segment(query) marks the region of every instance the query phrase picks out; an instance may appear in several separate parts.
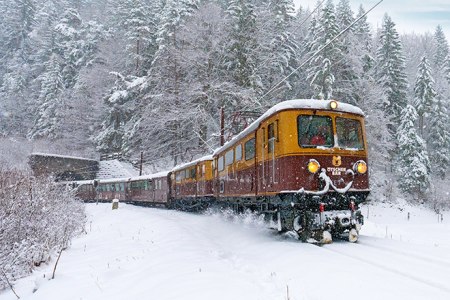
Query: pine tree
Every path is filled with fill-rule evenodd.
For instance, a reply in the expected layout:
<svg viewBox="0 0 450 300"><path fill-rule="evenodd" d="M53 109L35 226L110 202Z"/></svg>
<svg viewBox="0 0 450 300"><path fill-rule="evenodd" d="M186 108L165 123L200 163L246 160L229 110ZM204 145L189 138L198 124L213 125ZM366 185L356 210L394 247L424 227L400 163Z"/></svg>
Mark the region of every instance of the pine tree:
<svg viewBox="0 0 450 300"><path fill-rule="evenodd" d="M298 45L290 28L294 21L293 12L294 14L294 5L292 0L271 0L268 4L257 8L257 26L266 28L264 31L259 31L257 42L259 46L256 50L260 55L257 55L258 61L254 72L261 81L259 85L262 89L258 92L264 93L277 84L293 70L298 62L297 57ZM270 94L278 96L275 98L286 98L298 80L298 76L292 76L287 79ZM269 105L273 105L274 97L268 96L261 100Z"/></svg>
<svg viewBox="0 0 450 300"><path fill-rule="evenodd" d="M405 59L402 52L402 46L394 23L387 14L384 17L382 27L379 38L379 45L377 52L376 74L378 83L382 86L385 96L384 107L386 115L391 119L394 125L390 130L395 134L395 127L397 127L400 122L401 113L407 102L406 89L407 91L407 80L405 72Z"/></svg>
<svg viewBox="0 0 450 300"><path fill-rule="evenodd" d="M437 70L437 71L442 69L443 68L445 69L447 61L447 58L449 54L449 46L441 25L437 25L434 35L435 45L435 51L433 61L433 69Z"/></svg>
<svg viewBox="0 0 450 300"><path fill-rule="evenodd" d="M447 75L445 75L448 82L450 85L450 55L447 59L446 65L447 65L445 73Z"/></svg>
<svg viewBox="0 0 450 300"><path fill-rule="evenodd" d="M135 104L132 100L136 95L131 93L130 89L128 88L131 84L131 78L126 78L118 73L111 73L115 75L116 81L109 95L103 100L109 109L107 117L103 122L100 132L96 137L97 146L97 150L102 153L125 153L128 148L126 134L127 136L126 128L127 124L132 118L135 111Z"/></svg>
<svg viewBox="0 0 450 300"><path fill-rule="evenodd" d="M335 77L336 75L335 90L334 94L337 98L352 104L358 104L362 95L357 94L357 86L360 80L360 77L363 72L361 59L362 59L365 52L361 50L362 46L361 43L358 39L355 30L357 29L362 30L354 25L339 38L341 42L341 50L343 58L335 63ZM355 19L348 0L341 0L338 4L336 10L337 19L336 20L340 32L346 29L353 23Z"/></svg>
<svg viewBox="0 0 450 300"><path fill-rule="evenodd" d="M431 112L431 108L435 98L436 94L434 87L434 80L432 77L430 67L427 58L423 57L419 66L415 84L414 91L415 95L414 104L416 108L419 119L419 132L421 137L424 138L424 118Z"/></svg>
<svg viewBox="0 0 450 300"><path fill-rule="evenodd" d="M332 0L328 0L321 12L320 18L312 23L312 33L307 42L306 49L308 52L307 56L317 54L310 62L308 68L308 79L314 91L313 97L316 97L320 99L330 99L332 96L335 77L333 70L334 64L342 58L341 45L338 40L335 41L325 48L322 47L338 35L338 28L336 24L335 11Z"/></svg>
<svg viewBox="0 0 450 300"><path fill-rule="evenodd" d="M30 116L29 106L30 102L28 95L27 87L32 79L32 75L29 71L31 65L33 65L32 57L33 51L33 42L31 38L31 34L35 26L36 4L36 0L13 0L0 2L0 7L2 11L0 46L1 61L0 66L0 98L2 99L0 107L4 113L5 118L0 118L0 135L19 134L26 132Z"/></svg>
<svg viewBox="0 0 450 300"><path fill-rule="evenodd" d="M350 7L349 0L340 0L337 6L336 7L336 22L340 31L341 31L347 28L354 21L353 12ZM350 27L350 31L353 31L352 27L351 29Z"/></svg>
<svg viewBox="0 0 450 300"><path fill-rule="evenodd" d="M56 50L57 46L55 42L55 27L57 23L59 15L59 8L55 1L45 1L45 2L42 8L37 12L36 17L36 24L35 34L33 38L35 45L37 45L37 50L34 56L35 65L33 67L35 73L40 73L45 71L45 66L44 62L48 61L50 57Z"/></svg>
<svg viewBox="0 0 450 300"><path fill-rule="evenodd" d="M47 64L46 72L41 75L41 89L39 99L39 105L37 111L37 115L28 137L33 139L46 137L44 138L56 139L58 136L57 128L61 117L61 108L62 104L61 93L63 89L63 85L59 60L57 55L53 54Z"/></svg>
<svg viewBox="0 0 450 300"><path fill-rule="evenodd" d="M441 97L438 97L433 104L433 108L430 115L430 127L428 141L430 157L433 164L432 172L443 179L446 177L447 172L446 172L450 164L450 132L448 126L448 112L446 107L443 103Z"/></svg>
<svg viewBox="0 0 450 300"><path fill-rule="evenodd" d="M82 55L82 53L79 48L79 41L81 38L81 32L82 20L78 11L72 8L69 8L64 12L62 17L55 27L55 40L57 53L63 58L64 62L62 70L63 81L66 89L75 86L78 67L77 65Z"/></svg>
<svg viewBox="0 0 450 300"><path fill-rule="evenodd" d="M149 69L156 50L156 29L158 21L156 16L160 11L162 4L158 1L134 0L121 0L118 4L118 8L116 11L118 20L121 30L125 30L125 36L127 39L127 49L130 54L130 63L134 71L134 75L144 75L145 71Z"/></svg>
<svg viewBox="0 0 450 300"><path fill-rule="evenodd" d="M360 54L363 66L362 67L363 74L368 73L373 67L374 63L374 59L372 56L372 36L369 24L367 20L367 16L362 16L366 13L362 5L360 5L356 19L363 17L356 23L355 23L353 32L354 32L357 48L355 52Z"/></svg>
<svg viewBox="0 0 450 300"><path fill-rule="evenodd" d="M238 86L255 88L259 85L257 80L254 76L254 70L256 66L257 60L255 52L252 50L257 47L255 37L257 31L256 26L256 18L254 6L252 2L243 0L229 0L227 6L227 17L229 21L228 34L229 43L227 46L227 55L225 65L227 69L233 76L235 82Z"/></svg>
<svg viewBox="0 0 450 300"><path fill-rule="evenodd" d="M160 155L169 156L176 162L184 160L186 156L190 155L189 150L192 146L192 137L195 133L189 130L195 120L189 113L187 100L184 93L186 89L184 83L187 73L187 69L183 67L182 51L184 47L181 30L187 19L197 8L197 1L178 1L172 0L166 2L159 18L159 22L156 41L158 45L152 64L147 76L134 79L126 90L128 94L132 93L134 101L127 104L131 112L130 116L123 124L121 129L125 138L122 147L122 151L126 151L132 148L139 149L144 144L154 146L153 155ZM146 122L140 122L143 118Z"/></svg>
<svg viewBox="0 0 450 300"><path fill-rule="evenodd" d="M399 178L400 188L405 192L419 197L423 197L425 193L430 186L430 164L425 142L416 132L415 124L417 120L417 114L415 108L409 104L401 111L401 122L397 132L397 138L399 154L398 158L399 164Z"/></svg>

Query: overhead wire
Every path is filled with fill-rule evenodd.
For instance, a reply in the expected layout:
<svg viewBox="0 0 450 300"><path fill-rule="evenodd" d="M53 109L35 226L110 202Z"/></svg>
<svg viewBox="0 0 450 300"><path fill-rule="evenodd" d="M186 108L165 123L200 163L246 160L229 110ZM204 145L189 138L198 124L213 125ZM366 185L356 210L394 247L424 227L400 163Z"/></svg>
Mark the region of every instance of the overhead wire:
<svg viewBox="0 0 450 300"><path fill-rule="evenodd" d="M380 3L384 1L385 0L380 0L380 1L375 4L375 5L362 15L340 32L333 38L320 48L310 57L303 62L300 66L295 69L289 74L286 76L268 91L262 96L257 100L258 102L264 98L272 92L276 88L282 83L288 79L288 78L294 74L301 68L308 63L313 59L327 47L331 44L342 35L349 30L352 26L358 22L363 18L370 12L377 7Z"/></svg>

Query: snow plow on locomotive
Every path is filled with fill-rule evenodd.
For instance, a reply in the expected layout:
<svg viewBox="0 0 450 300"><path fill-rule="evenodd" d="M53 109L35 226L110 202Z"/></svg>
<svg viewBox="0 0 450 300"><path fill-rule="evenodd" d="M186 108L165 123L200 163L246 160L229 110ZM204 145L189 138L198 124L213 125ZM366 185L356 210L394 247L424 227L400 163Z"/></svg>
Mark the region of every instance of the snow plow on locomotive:
<svg viewBox="0 0 450 300"><path fill-rule="evenodd" d="M109 190L120 191L118 196L126 202L163 205L170 208L192 211L202 210L212 205L230 208L239 213L248 210L263 214L278 231L295 231L301 240L316 243L330 243L333 237L346 238L352 242L356 242L364 218L359 210L359 205L364 202L369 192L367 157L367 145L365 134L363 112L357 107L336 101L316 100L309 100L283 101L270 109L230 141L216 150L213 154L176 167L170 171L158 176L147 175L131 179L123 179L123 187L119 179L102 182L95 189L98 199L105 200L117 196ZM161 176L164 182L158 194L156 190ZM90 196L93 188L83 188L88 191Z"/></svg>

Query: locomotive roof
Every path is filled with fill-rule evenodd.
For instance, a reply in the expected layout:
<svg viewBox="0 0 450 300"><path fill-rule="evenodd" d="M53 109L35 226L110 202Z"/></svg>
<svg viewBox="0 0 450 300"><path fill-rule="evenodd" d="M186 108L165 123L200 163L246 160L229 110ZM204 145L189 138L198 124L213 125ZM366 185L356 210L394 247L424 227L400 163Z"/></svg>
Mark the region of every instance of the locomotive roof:
<svg viewBox="0 0 450 300"><path fill-rule="evenodd" d="M208 156L204 156L193 161L182 164L175 166L172 170L172 172L178 171L183 169L186 168L193 166L200 162L204 161L211 160L213 159L212 155L206 155Z"/></svg>
<svg viewBox="0 0 450 300"><path fill-rule="evenodd" d="M281 102L272 107L252 123L245 129L222 146L214 151L213 155L220 153L232 146L247 135L254 131L259 127L260 123L270 116L283 110L296 109L323 110L342 112L355 114L359 115L364 116L363 112L360 108L353 105L341 102L334 100L301 99L296 99L294 100L289 100ZM338 102L338 108L331 110L330 107L330 102L333 101Z"/></svg>

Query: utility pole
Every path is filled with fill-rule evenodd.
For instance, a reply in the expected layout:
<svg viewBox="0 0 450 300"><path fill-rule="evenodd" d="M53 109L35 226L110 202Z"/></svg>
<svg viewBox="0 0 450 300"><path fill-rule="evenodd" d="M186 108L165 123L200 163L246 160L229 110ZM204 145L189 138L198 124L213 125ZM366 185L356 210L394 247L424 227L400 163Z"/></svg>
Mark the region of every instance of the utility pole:
<svg viewBox="0 0 450 300"><path fill-rule="evenodd" d="M143 151L141 151L140 156L140 167L139 176L143 175L142 174L143 162Z"/></svg>
<svg viewBox="0 0 450 300"><path fill-rule="evenodd" d="M223 105L220 110L220 146L223 146L225 142L224 137L224 110Z"/></svg>

